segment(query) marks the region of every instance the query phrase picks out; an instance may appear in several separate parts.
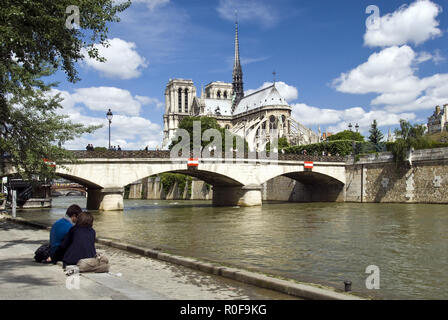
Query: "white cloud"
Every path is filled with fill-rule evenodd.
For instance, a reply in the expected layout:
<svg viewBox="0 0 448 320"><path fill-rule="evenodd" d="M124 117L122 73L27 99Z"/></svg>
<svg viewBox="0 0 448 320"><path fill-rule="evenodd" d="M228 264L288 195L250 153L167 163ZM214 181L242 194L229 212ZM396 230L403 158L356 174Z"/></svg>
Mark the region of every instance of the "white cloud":
<svg viewBox="0 0 448 320"><path fill-rule="evenodd" d="M307 126L320 126L322 130L326 129L330 132L336 133L348 129L348 124L352 123L353 125L358 124L360 128L360 132L365 133L369 131L372 121L377 119L379 126L391 126L399 124L399 120L402 119L410 120L415 119L415 113L394 113L381 110L373 110L367 111L360 107L349 108L342 110L320 108L300 103L292 105L292 117L297 121Z"/></svg>
<svg viewBox="0 0 448 320"><path fill-rule="evenodd" d="M139 4L145 4L150 11L152 11L157 8L160 7L161 7L169 3L171 1L169 0L131 0L132 4L138 3ZM127 1L128 0L114 0L114 4L117 5L117 4L121 4Z"/></svg>
<svg viewBox="0 0 448 320"><path fill-rule="evenodd" d="M341 76L333 81L333 85L338 91L348 93L357 94L376 93L379 95L371 101L372 105L384 105L386 110L393 112L400 112L430 109L436 105L448 102L448 94L444 88L448 80L448 74L436 74L432 76L424 78L420 78L415 75L418 64L429 59L429 54L426 53L416 54L409 46L405 45L400 47L395 46L381 50L381 52L372 54L367 61L347 73L342 73Z"/></svg>
<svg viewBox="0 0 448 320"><path fill-rule="evenodd" d="M139 96L133 97L128 90L112 87L92 87L86 88L75 89L75 93L70 96L75 102L82 103L91 110L98 111L103 111L111 108L113 112L121 113L135 116L139 115L142 104L148 104L150 101L148 97L141 97Z"/></svg>
<svg viewBox="0 0 448 320"><path fill-rule="evenodd" d="M416 57L416 62L418 63L422 63L427 61L432 60L434 59L433 55L427 52L420 52Z"/></svg>
<svg viewBox="0 0 448 320"><path fill-rule="evenodd" d="M348 73L342 73L340 77L333 81L333 85L341 92L362 94L374 92L378 93L404 91L414 91L418 86L418 78L413 75L414 71L411 67L416 56L413 50L408 45L400 47L395 46L385 49L378 53L374 53L369 57L368 61L360 65Z"/></svg>
<svg viewBox="0 0 448 320"><path fill-rule="evenodd" d="M118 38L109 39L109 46L105 47L98 44L94 47L98 49L100 56L106 58L106 62L100 62L89 57L86 50L81 51L85 57L84 61L86 65L100 72L105 76L111 78L130 79L139 77L141 74L141 69L146 68L148 65L145 58L138 54L135 43L125 41Z"/></svg>
<svg viewBox="0 0 448 320"><path fill-rule="evenodd" d="M82 106L86 106L94 101L88 94L99 88L86 88L79 89L71 95L70 92L53 89L52 94L59 93L64 99L61 103L63 107L58 113L68 115L70 120L75 123L81 123L85 125L104 125L92 134L86 134L74 141L70 141L64 146L70 149L84 149L87 144L91 143L95 146L108 147L108 122L105 116L101 117L95 117L86 114L86 110ZM127 115L118 110L113 109L114 113L111 130L111 145L120 145L122 149L133 150L138 150L143 149L148 144L150 148L161 147L163 131L160 125L152 122L148 119L134 115ZM139 96L135 96L135 100L142 100L144 104L151 103L152 99L147 97ZM78 93L81 89L82 94ZM100 110L107 111L104 108ZM119 90L123 89L112 88Z"/></svg>
<svg viewBox="0 0 448 320"><path fill-rule="evenodd" d="M169 0L132 0L132 3L141 3L146 4L146 5L151 11L157 8L167 4L171 1Z"/></svg>
<svg viewBox="0 0 448 320"><path fill-rule="evenodd" d="M441 53L440 49L436 49L433 55L432 54L432 59L436 65L442 62L446 61L446 59Z"/></svg>
<svg viewBox="0 0 448 320"><path fill-rule="evenodd" d="M243 1L237 0L220 0L217 9L218 12L221 17L232 22L235 21L235 9L238 13L238 21L254 21L260 24L265 27L270 27L276 24L278 20L278 14L274 7L271 6L260 0L247 0Z"/></svg>
<svg viewBox="0 0 448 320"><path fill-rule="evenodd" d="M264 61L268 59L269 59L269 57L265 57L253 58L248 57L246 58L241 58L241 63L243 66L246 65L259 62ZM233 66L234 61L234 57L233 56L229 59L230 63L230 66Z"/></svg>
<svg viewBox="0 0 448 320"><path fill-rule="evenodd" d="M150 120L140 117L132 117L121 115L115 115L112 122L111 129L111 145L119 146L124 150L141 150L147 145L153 149L157 146L161 147L163 129L159 125L151 122ZM97 147L108 147L108 123L106 118L98 118L86 116L80 113L70 114L70 120L77 123L82 123L86 125L97 124L103 124L102 128L89 135L87 134L78 139L69 142L64 146L70 149L85 149L86 145L90 143Z"/></svg>
<svg viewBox="0 0 448 320"><path fill-rule="evenodd" d="M144 105L150 105L152 104L156 106L156 108L161 109L164 105L165 104L158 99L156 98L151 98L149 97L136 95L135 98L137 100L143 104Z"/></svg>
<svg viewBox="0 0 448 320"><path fill-rule="evenodd" d="M275 83L276 88L284 99L289 102L296 100L298 97L298 89L293 86L291 86L285 83L280 81ZM246 91L245 90L245 95L248 95L264 88L271 86L274 83L270 82L264 82L262 86L256 89L250 89Z"/></svg>
<svg viewBox="0 0 448 320"><path fill-rule="evenodd" d="M435 3L429 0L417 0L409 6L405 5L401 7L396 11L379 18L379 21L373 26L368 28L364 36L364 44L372 47L377 46L383 47L388 46L402 45L408 43L420 44L430 39L440 36L443 32L438 28L439 22L435 19L442 11L441 7Z"/></svg>

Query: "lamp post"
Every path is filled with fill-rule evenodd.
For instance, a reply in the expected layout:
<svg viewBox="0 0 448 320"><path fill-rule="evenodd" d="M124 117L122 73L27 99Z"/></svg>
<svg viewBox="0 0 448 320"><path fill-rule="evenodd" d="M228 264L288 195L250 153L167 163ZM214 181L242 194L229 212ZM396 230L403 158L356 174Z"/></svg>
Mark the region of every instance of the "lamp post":
<svg viewBox="0 0 448 320"><path fill-rule="evenodd" d="M111 111L111 109L109 109L106 115L109 122L109 151L111 148L111 121L112 123L113 113Z"/></svg>
<svg viewBox="0 0 448 320"><path fill-rule="evenodd" d="M353 127L351 123L350 122L348 127L351 132Z"/></svg>
<svg viewBox="0 0 448 320"><path fill-rule="evenodd" d="M355 126L356 132L360 131L359 130L359 126L357 122Z"/></svg>

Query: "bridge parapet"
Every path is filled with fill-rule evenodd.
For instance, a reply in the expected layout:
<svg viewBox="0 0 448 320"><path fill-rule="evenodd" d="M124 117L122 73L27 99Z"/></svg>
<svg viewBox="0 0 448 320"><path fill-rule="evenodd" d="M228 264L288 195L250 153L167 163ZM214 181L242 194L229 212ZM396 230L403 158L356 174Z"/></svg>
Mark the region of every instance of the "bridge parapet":
<svg viewBox="0 0 448 320"><path fill-rule="evenodd" d="M125 159L129 158L140 159L144 158L163 159L170 159L171 155L170 151L162 150L153 150L147 151L143 150L135 151L116 151L112 150L100 151L72 151L77 159ZM242 158L238 153L234 152L232 159L275 159L287 161L303 161L326 162L346 162L347 158L340 156L316 156L312 155L290 154L276 153L271 156L268 152L264 158L262 153L251 152L251 153L246 152ZM212 157L223 159L229 156L229 153L221 153L220 155L216 152L212 152ZM185 156L179 153L178 158L184 159L193 157L192 153Z"/></svg>

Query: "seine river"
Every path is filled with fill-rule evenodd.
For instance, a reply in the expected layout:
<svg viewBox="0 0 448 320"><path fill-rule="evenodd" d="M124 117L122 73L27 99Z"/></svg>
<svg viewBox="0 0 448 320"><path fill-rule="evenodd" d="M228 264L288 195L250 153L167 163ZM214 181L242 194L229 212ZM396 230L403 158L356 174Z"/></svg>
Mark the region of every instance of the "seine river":
<svg viewBox="0 0 448 320"><path fill-rule="evenodd" d="M159 247L164 251L203 259L303 281L343 288L343 280L351 280L354 293L381 299L448 299L448 205L369 204L327 203L264 203L262 207L248 208L213 208L210 202L125 200L125 212L112 212L96 213L94 226L99 236L121 240L150 248ZM86 198L62 197L53 199L53 209L18 212L18 216L48 224L63 216L68 205L76 203L85 208ZM370 290L366 289L366 269L370 264L380 268L380 290Z"/></svg>

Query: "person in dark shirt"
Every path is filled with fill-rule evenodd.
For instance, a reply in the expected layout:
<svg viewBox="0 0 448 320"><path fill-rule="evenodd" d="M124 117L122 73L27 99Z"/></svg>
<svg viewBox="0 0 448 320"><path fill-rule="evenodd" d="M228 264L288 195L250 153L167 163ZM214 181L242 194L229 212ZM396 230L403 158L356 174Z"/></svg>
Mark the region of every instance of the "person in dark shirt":
<svg viewBox="0 0 448 320"><path fill-rule="evenodd" d="M58 256L56 253L59 246L64 238L77 220L78 214L82 213L82 209L78 205L74 204L68 208L64 217L56 221L53 225L50 232L50 258L46 261L48 262L52 261L55 264L62 259L62 256Z"/></svg>
<svg viewBox="0 0 448 320"><path fill-rule="evenodd" d="M96 255L95 243L96 233L92 227L93 225L93 217L91 213L87 212L83 212L78 215L76 225L71 228L60 245L57 253L63 255L62 261L64 270L67 265L76 265L80 259L90 258L94 258Z"/></svg>

